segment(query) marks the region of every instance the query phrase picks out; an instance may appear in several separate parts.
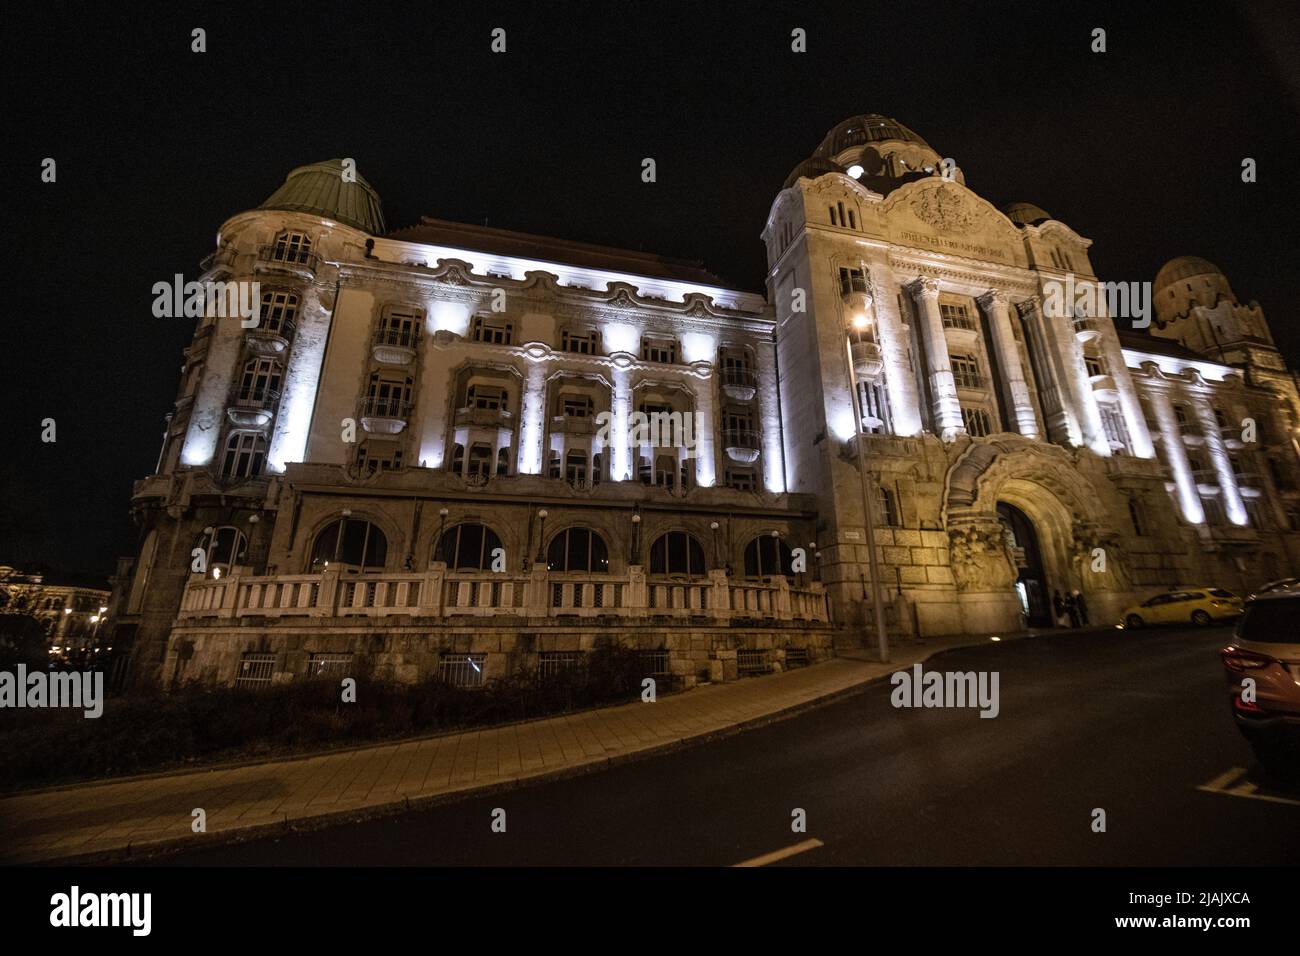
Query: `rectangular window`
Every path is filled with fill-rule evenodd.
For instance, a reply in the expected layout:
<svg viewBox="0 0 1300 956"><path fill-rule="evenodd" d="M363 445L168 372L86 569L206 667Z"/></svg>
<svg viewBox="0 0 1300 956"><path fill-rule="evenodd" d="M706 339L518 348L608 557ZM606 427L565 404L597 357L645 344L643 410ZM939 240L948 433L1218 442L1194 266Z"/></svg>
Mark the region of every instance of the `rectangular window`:
<svg viewBox="0 0 1300 956"><path fill-rule="evenodd" d="M473 329L473 341L483 343L501 345L508 345L512 344L513 325L508 321L482 316L474 318Z"/></svg>
<svg viewBox="0 0 1300 956"><path fill-rule="evenodd" d="M539 652L539 676L544 678L554 676L565 670L573 668L580 664L582 657L582 652L578 651Z"/></svg>
<svg viewBox="0 0 1300 956"><path fill-rule="evenodd" d="M970 355L955 355L951 357L952 371L955 383L959 387L975 389L983 387L977 359Z"/></svg>
<svg viewBox="0 0 1300 956"><path fill-rule="evenodd" d="M240 660L239 667L236 678L236 686L251 687L269 686L272 681L272 676L276 655L268 653L242 653Z"/></svg>
<svg viewBox="0 0 1300 956"><path fill-rule="evenodd" d="M1116 451L1126 451L1128 447L1128 439L1126 427L1122 415L1116 407L1103 403L1098 406L1104 432L1112 449Z"/></svg>
<svg viewBox="0 0 1300 956"><path fill-rule="evenodd" d="M439 662L439 677L443 682L455 687L466 688L478 688L484 686L484 677L486 654L482 653L468 654L460 654L442 653Z"/></svg>
<svg viewBox="0 0 1300 956"><path fill-rule="evenodd" d="M305 676L309 678L326 677L346 677L352 673L353 657L352 653L310 653L308 659Z"/></svg>
<svg viewBox="0 0 1300 956"><path fill-rule="evenodd" d="M1106 374L1104 366L1100 357L1093 355L1085 354L1085 365L1087 374L1090 378Z"/></svg>
<svg viewBox="0 0 1300 956"><path fill-rule="evenodd" d="M725 482L726 486L735 490L752 492L757 488L755 472L750 469L729 469L725 470Z"/></svg>
<svg viewBox="0 0 1300 956"><path fill-rule="evenodd" d="M963 304L949 303L940 303L941 318L943 327L974 331L977 327L969 312L968 308Z"/></svg>
<svg viewBox="0 0 1300 956"><path fill-rule="evenodd" d="M586 396L563 396L561 406L561 414L566 417L575 418L591 418L593 405L591 398Z"/></svg>
<svg viewBox="0 0 1300 956"><path fill-rule="evenodd" d="M506 393L504 389L498 387L475 384L470 386L467 392L467 407L497 411L504 409L506 402Z"/></svg>
<svg viewBox="0 0 1300 956"><path fill-rule="evenodd" d="M667 339L645 338L642 341L641 360L667 364L675 364L677 360L677 341Z"/></svg>
<svg viewBox="0 0 1300 956"><path fill-rule="evenodd" d="M839 279L841 295L846 295L852 293L864 293L868 292L867 278L865 272L862 268L852 268L840 267L839 272Z"/></svg>
<svg viewBox="0 0 1300 956"><path fill-rule="evenodd" d="M1226 522L1224 511L1218 499L1214 497L1202 497L1202 503L1206 521L1209 526L1223 526Z"/></svg>
<svg viewBox="0 0 1300 956"><path fill-rule="evenodd" d="M972 437L985 437L992 433L991 421L987 411L982 408L962 406L962 414L965 430Z"/></svg>
<svg viewBox="0 0 1300 956"><path fill-rule="evenodd" d="M566 330L562 332L562 351L580 354L597 354L599 350L599 333L593 330L583 333Z"/></svg>

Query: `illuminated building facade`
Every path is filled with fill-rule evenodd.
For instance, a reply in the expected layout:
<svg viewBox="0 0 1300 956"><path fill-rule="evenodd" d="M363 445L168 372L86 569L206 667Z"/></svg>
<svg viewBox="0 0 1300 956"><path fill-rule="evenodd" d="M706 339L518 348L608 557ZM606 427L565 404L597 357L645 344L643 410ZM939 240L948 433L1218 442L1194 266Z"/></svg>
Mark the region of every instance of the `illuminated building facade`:
<svg viewBox="0 0 1300 956"><path fill-rule="evenodd" d="M1240 305L1217 270L1201 260L1175 259L1157 277L1151 336L1106 312L1106 296L1058 310L1061 283L1090 289L1089 241L1027 203L999 211L964 185L964 174L907 128L881 116L843 122L787 180L763 230L770 266L765 296L732 288L696 263L431 219L388 233L375 191L338 161L297 168L262 206L226 221L201 280L260 283L260 320L250 329L236 317L200 319L156 472L134 489L143 542L117 597L119 640L132 639L138 678L256 683L357 668L408 681L435 674L469 683L517 669L564 667L604 635L643 649L652 667L692 682L817 660L862 631L867 564L856 441L864 445L891 630L986 632L1048 622L1051 591L1081 589L1096 621L1155 588L1194 581L1243 588L1294 567L1296 391L1256 306ZM628 428L650 419L672 424L668 439Z"/></svg>

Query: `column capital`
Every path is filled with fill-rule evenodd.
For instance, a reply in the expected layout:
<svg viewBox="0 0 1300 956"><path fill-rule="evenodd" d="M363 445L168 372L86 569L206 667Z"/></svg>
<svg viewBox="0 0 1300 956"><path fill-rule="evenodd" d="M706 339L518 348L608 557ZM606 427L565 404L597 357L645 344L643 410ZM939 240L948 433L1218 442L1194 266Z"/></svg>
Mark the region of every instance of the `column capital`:
<svg viewBox="0 0 1300 956"><path fill-rule="evenodd" d="M931 277L926 276L922 276L917 278L908 284L908 288L916 295L928 298L936 298L939 294L939 285L937 280Z"/></svg>
<svg viewBox="0 0 1300 956"><path fill-rule="evenodd" d="M1022 315L1033 313L1037 313L1041 314L1043 300L1042 296L1038 294L1034 294L1029 296L1017 303L1018 309Z"/></svg>
<svg viewBox="0 0 1300 956"><path fill-rule="evenodd" d="M1008 306L1009 300L1008 293L1002 290L996 289L991 289L977 297L977 302L985 309L997 308L1004 309Z"/></svg>

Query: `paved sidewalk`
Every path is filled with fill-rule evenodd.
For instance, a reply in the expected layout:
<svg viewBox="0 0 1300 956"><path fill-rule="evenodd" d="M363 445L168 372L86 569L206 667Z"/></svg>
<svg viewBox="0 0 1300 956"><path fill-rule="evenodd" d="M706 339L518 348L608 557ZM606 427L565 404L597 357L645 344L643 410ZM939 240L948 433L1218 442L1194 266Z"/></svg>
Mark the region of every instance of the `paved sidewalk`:
<svg viewBox="0 0 1300 956"><path fill-rule="evenodd" d="M863 651L790 672L695 688L648 703L638 702L492 728L366 746L313 756L90 783L0 798L0 862L103 862L198 842L218 842L395 811L458 796L590 771L606 765L772 720L844 693L943 650L988 640L963 636L904 643L892 647L891 662L883 665ZM193 809L205 810L207 834L192 833Z"/></svg>

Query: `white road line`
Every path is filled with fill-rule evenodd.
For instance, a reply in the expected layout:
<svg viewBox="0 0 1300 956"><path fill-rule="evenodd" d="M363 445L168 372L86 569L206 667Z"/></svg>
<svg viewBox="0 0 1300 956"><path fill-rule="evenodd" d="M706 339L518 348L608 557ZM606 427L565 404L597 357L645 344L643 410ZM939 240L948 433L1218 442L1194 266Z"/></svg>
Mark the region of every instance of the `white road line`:
<svg viewBox="0 0 1300 956"><path fill-rule="evenodd" d="M1300 806L1300 800L1259 792L1257 785L1240 779L1249 771L1243 768L1232 768L1206 784L1198 786L1197 790L1231 796L1254 799L1296 806Z"/></svg>
<svg viewBox="0 0 1300 956"><path fill-rule="evenodd" d="M825 845L822 841L812 838L786 848L756 857L733 865L733 868L752 867L760 867Z"/></svg>

